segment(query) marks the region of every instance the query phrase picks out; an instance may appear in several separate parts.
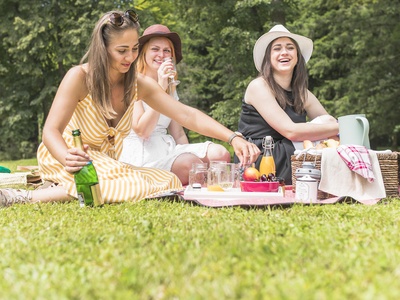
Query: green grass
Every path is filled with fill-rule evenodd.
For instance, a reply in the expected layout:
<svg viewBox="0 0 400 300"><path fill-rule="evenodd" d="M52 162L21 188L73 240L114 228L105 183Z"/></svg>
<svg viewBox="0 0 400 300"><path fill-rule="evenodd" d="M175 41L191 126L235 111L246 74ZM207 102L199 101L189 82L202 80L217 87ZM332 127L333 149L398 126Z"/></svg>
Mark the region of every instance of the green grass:
<svg viewBox="0 0 400 300"><path fill-rule="evenodd" d="M108 205L101 208L80 208L76 202L62 204L16 205L0 210L0 299L323 299L397 299L400 292L400 199L385 199L382 203L371 206L352 204L343 204L320 206L307 206L295 205L289 208L253 209L230 208L216 209L202 207L180 202L149 200L134 204Z"/></svg>
<svg viewBox="0 0 400 300"><path fill-rule="evenodd" d="M36 158L32 158L30 159L25 159L9 161L0 161L0 166L2 166L8 168L13 172L16 172L17 170L17 166L36 166L37 164L37 160Z"/></svg>

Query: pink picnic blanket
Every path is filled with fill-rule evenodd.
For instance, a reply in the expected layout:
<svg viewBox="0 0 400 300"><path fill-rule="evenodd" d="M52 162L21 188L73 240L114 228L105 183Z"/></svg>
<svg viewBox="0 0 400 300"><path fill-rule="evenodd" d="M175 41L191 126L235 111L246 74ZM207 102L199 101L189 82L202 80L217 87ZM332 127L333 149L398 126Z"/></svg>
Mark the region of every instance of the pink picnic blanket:
<svg viewBox="0 0 400 300"><path fill-rule="evenodd" d="M361 200L363 201L356 200L350 197L335 197L327 199L314 201L311 203L303 203L299 200L295 199L295 193L292 191L291 186L287 186L286 189L285 196L272 196L256 198L252 198L250 199L245 197L241 198L205 199L200 199L184 197L184 191L171 192L167 194L160 194L155 197L149 198L147 199L162 198L168 198L193 203L204 206L217 208L220 207L230 207L234 206L247 207L258 207L279 206L283 207L295 204L312 205L319 205L341 203L358 203L368 205L373 205L379 202L382 199Z"/></svg>

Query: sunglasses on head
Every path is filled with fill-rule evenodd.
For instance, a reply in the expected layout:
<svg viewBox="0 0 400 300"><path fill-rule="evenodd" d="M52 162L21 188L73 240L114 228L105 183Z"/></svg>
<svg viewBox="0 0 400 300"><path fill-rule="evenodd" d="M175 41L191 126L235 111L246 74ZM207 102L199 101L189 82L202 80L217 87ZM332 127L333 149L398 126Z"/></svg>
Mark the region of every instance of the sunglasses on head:
<svg viewBox="0 0 400 300"><path fill-rule="evenodd" d="M138 15L135 11L131 10L126 10L123 14L117 13L112 13L109 18L110 23L115 26L122 26L124 22L124 17L129 18L132 22L137 23L138 23L139 19Z"/></svg>

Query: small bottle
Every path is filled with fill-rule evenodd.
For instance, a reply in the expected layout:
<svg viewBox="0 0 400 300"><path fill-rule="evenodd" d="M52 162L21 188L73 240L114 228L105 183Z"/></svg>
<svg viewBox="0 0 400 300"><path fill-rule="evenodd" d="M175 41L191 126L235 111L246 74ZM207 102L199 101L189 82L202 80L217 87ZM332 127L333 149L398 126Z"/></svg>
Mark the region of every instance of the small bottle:
<svg viewBox="0 0 400 300"><path fill-rule="evenodd" d="M262 144L264 151L260 164L259 169L261 175L264 174L267 176L272 173L275 177L276 171L275 162L272 154L272 150L274 146L274 142L272 137L270 136L264 136Z"/></svg>
<svg viewBox="0 0 400 300"><path fill-rule="evenodd" d="M97 173L93 164L90 160L87 165L77 172L74 175L75 182L78 195L78 199L81 207L86 206L100 206L104 204L101 194ZM81 130L77 129L72 131L74 142L75 147L84 150L80 131Z"/></svg>

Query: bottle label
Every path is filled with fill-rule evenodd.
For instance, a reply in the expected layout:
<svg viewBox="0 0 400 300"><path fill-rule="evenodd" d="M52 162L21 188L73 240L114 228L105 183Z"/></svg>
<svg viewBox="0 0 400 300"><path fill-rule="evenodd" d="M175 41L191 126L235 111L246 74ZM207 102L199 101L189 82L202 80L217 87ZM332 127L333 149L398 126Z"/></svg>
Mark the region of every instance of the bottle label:
<svg viewBox="0 0 400 300"><path fill-rule="evenodd" d="M318 183L315 181L302 181L298 180L296 183L296 190L295 199L299 200L304 203L309 203L313 202L317 200L317 195L318 187L317 189Z"/></svg>
<svg viewBox="0 0 400 300"><path fill-rule="evenodd" d="M90 189L92 194L93 202L94 206L102 206L104 203L104 201L101 195L100 187L99 184L95 184L95 185L90 186Z"/></svg>
<svg viewBox="0 0 400 300"><path fill-rule="evenodd" d="M79 192L78 193L78 199L80 207L84 207L85 205L84 197L83 193Z"/></svg>

